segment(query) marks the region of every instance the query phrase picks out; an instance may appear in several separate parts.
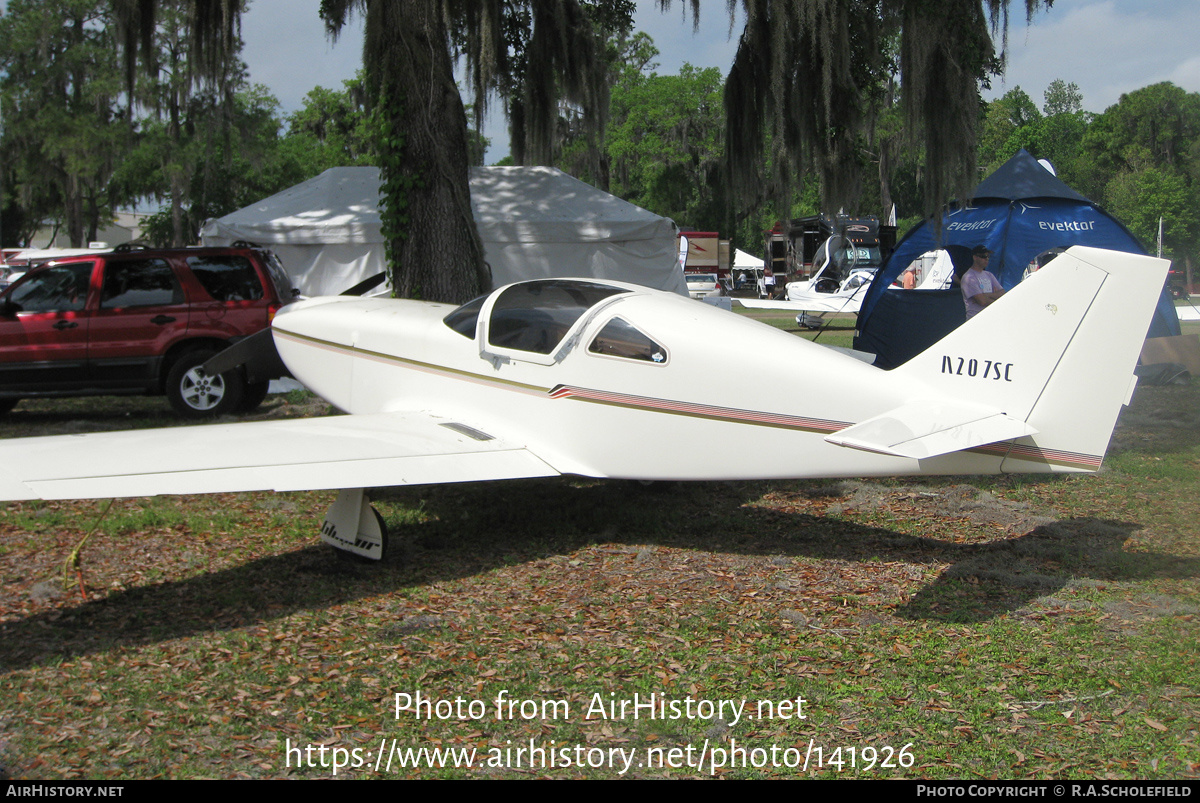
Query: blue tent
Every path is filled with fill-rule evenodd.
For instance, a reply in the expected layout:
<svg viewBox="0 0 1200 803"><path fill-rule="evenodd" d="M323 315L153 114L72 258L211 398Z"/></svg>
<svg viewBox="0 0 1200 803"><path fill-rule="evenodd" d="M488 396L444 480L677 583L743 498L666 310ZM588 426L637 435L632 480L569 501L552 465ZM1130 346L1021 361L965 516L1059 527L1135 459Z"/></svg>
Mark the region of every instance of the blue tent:
<svg viewBox="0 0 1200 803"><path fill-rule="evenodd" d="M871 284L860 308L854 348L878 354L876 365L893 368L931 345L963 321L964 313L960 291L892 291L888 289L905 267L928 251L954 245L970 248L983 244L994 252L989 267L1008 290L1020 282L1031 259L1050 249L1084 245L1145 255L1145 249L1123 225L1054 176L1023 149L977 186L970 203L952 206L943 216L940 240L931 221L924 221L903 238ZM1179 322L1169 295L1164 292L1150 328L1149 336L1179 335Z"/></svg>

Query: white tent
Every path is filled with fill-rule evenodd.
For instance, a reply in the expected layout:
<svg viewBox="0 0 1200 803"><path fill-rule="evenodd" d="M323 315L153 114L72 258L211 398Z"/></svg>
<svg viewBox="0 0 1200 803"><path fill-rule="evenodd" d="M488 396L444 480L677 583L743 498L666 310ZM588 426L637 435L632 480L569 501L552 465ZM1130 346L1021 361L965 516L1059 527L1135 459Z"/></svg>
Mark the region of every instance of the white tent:
<svg viewBox="0 0 1200 803"><path fill-rule="evenodd" d="M562 276L585 276L626 281L687 295L686 286L676 264L674 223L548 167L494 167L471 169L470 182L474 215L496 286L524 279ZM386 268L379 216L379 171L372 167L335 167L316 177L224 217L206 222L200 235L204 245L226 245L242 239L276 251L296 286L306 295L335 294Z"/></svg>
<svg viewBox="0 0 1200 803"><path fill-rule="evenodd" d="M733 267L734 270L754 270L761 271L764 267L764 260L756 257L740 249L735 249L735 257Z"/></svg>

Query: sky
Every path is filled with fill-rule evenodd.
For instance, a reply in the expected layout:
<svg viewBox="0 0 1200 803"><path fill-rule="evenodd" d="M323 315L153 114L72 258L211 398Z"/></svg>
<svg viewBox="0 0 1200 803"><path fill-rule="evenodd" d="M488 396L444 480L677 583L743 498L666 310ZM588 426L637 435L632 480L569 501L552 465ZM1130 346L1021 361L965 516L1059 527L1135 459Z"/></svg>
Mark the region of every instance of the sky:
<svg viewBox="0 0 1200 803"><path fill-rule="evenodd" d="M1039 12L1028 26L1023 18L1023 2L1012 0L1014 16L1009 25L1006 73L984 97L991 99L1019 86L1041 107L1045 89L1057 77L1080 86L1085 110L1100 112L1117 102L1121 94L1158 82L1170 81L1190 92L1200 91L1200 4L1197 0L1056 0L1050 10ZM265 84L279 99L285 112L300 108L306 93L316 85L338 88L361 67L362 20L353 20L335 44L329 41L318 15L319 0L252 0L243 21L244 55L253 82ZM658 73L675 73L685 61L700 67L716 66L727 73L736 51L736 31L732 37L725 3L709 2L703 6L698 33L682 12L691 3L675 1L667 14L659 13L655 0L639 0L635 27L650 34L660 52ZM492 162L507 154L507 138L501 118L495 117L486 124L484 134L494 140L487 159Z"/></svg>

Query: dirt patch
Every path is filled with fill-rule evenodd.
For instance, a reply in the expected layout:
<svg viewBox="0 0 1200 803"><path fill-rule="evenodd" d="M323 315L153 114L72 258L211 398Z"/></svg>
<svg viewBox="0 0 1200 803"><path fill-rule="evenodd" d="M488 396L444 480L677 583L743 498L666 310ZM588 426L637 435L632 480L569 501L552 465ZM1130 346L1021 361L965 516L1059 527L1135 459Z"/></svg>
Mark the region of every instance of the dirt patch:
<svg viewBox="0 0 1200 803"><path fill-rule="evenodd" d="M1013 534L1028 532L1038 527L1052 524L1056 518L1035 511L1029 505L998 498L987 492L966 484L959 484L941 488L919 487L897 487L862 481L846 481L822 490L824 496L849 496L844 502L831 504L825 511L836 516L853 511L865 512L900 506L915 508L925 515L949 518L964 518L978 525L993 525Z"/></svg>
<svg viewBox="0 0 1200 803"><path fill-rule="evenodd" d="M1200 612L1198 608L1166 595L1160 594L1148 594L1125 600L1110 600L1104 604L1105 611L1130 622L1146 622L1164 618L1194 615Z"/></svg>

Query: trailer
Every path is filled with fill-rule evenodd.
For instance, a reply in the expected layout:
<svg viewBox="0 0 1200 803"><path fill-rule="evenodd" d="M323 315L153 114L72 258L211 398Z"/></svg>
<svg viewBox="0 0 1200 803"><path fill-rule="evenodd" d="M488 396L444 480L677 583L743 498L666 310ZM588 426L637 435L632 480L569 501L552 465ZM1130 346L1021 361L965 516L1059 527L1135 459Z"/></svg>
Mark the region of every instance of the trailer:
<svg viewBox="0 0 1200 803"><path fill-rule="evenodd" d="M721 240L718 232L708 232L680 230L677 250L682 268L685 274L715 274L721 286L728 290L732 288L733 280L731 270L730 245L728 240Z"/></svg>

